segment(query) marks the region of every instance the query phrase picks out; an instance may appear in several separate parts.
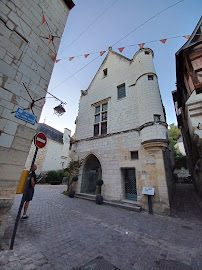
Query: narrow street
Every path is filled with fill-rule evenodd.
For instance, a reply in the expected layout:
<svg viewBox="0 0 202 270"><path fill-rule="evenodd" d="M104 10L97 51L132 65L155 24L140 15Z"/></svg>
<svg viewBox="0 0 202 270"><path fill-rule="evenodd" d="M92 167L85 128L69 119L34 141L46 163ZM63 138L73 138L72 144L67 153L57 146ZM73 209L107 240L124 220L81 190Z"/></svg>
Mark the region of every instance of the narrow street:
<svg viewBox="0 0 202 270"><path fill-rule="evenodd" d="M19 270L28 270L41 269L46 270L94 269L103 269L93 267L92 262L90 267L80 268L100 256L114 267L104 269L138 270L161 269L185 269L200 270L202 266L202 227L201 210L199 205L190 192L190 197L188 201L184 200L184 206L176 204L179 209L172 209L172 217L164 217L156 215L150 215L112 207L107 205L97 205L93 202L75 198L72 199L61 194L66 187L62 186L37 185L34 198L30 204L29 213L29 219L25 221L20 220L14 247L14 251L6 251L8 242L6 238L10 236L13 228L13 224L21 198L20 194L16 196L11 212L11 216L4 241L4 250L0 254L0 265L2 270L12 269ZM182 186L178 190L182 196L183 192L188 197ZM191 207L188 207L188 202L191 202Z"/></svg>

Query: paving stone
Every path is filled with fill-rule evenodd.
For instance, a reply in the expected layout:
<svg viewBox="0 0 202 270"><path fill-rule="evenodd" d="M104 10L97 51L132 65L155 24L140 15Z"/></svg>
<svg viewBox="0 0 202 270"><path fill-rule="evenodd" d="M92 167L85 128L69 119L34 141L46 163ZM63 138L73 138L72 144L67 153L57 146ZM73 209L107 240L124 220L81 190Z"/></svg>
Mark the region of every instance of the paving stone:
<svg viewBox="0 0 202 270"><path fill-rule="evenodd" d="M202 249L201 244L202 229L201 225L200 214L194 211L194 205L191 211L195 213L194 219L190 218L190 214L183 213L183 220L175 209L175 217L163 217L155 215L149 215L145 213L138 213L105 205L98 208L95 203L77 198L72 199L61 194L66 187L64 186L55 186L41 185L36 187L35 194L33 200L30 204L28 210L30 217L28 221L19 224L13 251L9 252L5 250L0 253L0 260L5 259L9 262L2 266L7 270L15 266L21 270L66 270L80 267L100 256L122 270L136 270L159 269L153 267L161 267L154 262L159 261L174 261L186 265L183 267L192 267L193 270L200 270ZM7 230L7 235L11 235L14 224L13 222L20 202L20 196L16 195L11 212L11 216Z"/></svg>

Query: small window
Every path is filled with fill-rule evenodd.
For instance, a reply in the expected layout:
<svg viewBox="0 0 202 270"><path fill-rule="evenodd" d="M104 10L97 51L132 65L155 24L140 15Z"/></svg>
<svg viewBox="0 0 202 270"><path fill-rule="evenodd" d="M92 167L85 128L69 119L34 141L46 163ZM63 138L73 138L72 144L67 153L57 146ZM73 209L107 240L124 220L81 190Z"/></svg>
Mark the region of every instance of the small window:
<svg viewBox="0 0 202 270"><path fill-rule="evenodd" d="M95 114L101 113L100 112L100 106L99 106L95 108Z"/></svg>
<svg viewBox="0 0 202 270"><path fill-rule="evenodd" d="M138 158L138 151L131 151L131 160L137 160Z"/></svg>
<svg viewBox="0 0 202 270"><path fill-rule="evenodd" d="M117 87L118 91L118 99L122 99L122 98L126 97L125 84L124 84L122 85L121 85Z"/></svg>
<svg viewBox="0 0 202 270"><path fill-rule="evenodd" d="M107 68L103 70L103 76L106 77L107 75Z"/></svg>
<svg viewBox="0 0 202 270"><path fill-rule="evenodd" d="M145 51L145 54L148 55L151 53L149 51Z"/></svg>
<svg viewBox="0 0 202 270"><path fill-rule="evenodd" d="M148 75L148 80L153 80L153 75Z"/></svg>
<svg viewBox="0 0 202 270"><path fill-rule="evenodd" d="M160 121L160 115L154 115L154 121L155 123Z"/></svg>

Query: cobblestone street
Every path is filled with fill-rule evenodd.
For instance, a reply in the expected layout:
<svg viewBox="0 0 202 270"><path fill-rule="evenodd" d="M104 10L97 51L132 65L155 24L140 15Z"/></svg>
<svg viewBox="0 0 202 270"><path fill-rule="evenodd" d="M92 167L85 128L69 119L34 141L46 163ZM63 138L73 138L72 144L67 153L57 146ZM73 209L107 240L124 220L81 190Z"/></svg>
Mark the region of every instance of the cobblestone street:
<svg viewBox="0 0 202 270"><path fill-rule="evenodd" d="M58 186L38 185L36 188L34 198L28 209L29 219L25 221L20 221L13 251L6 251L7 245L6 238L3 248L6 249L0 252L0 268L3 270L11 269L20 270L48 269L46 270L66 270L79 268L99 256L101 256L107 261L121 270L178 269L189 269L198 270L202 269L202 225L200 212L200 208L192 212L195 218L186 218L186 216L179 215L174 211L174 217L165 217L143 213L139 213L106 205L97 205L93 202L76 198L72 199L61 194L65 189L65 186ZM12 209L6 236L10 237L21 198L21 196L17 195ZM165 262L169 262L172 267L165 266ZM91 264L91 268L87 267L85 269L96 269Z"/></svg>

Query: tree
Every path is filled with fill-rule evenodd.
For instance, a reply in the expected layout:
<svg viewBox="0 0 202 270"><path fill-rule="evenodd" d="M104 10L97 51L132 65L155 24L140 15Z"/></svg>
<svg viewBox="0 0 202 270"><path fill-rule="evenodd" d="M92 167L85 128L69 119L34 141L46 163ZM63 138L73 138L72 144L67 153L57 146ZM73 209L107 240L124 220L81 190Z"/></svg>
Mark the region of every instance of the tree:
<svg viewBox="0 0 202 270"><path fill-rule="evenodd" d="M174 147L177 142L177 141L181 136L181 132L179 128L173 123L171 125L170 123L170 128L168 130L169 135L171 144L171 146L175 157L177 154L177 149Z"/></svg>
<svg viewBox="0 0 202 270"><path fill-rule="evenodd" d="M78 179L79 169L81 166L81 161L80 163L78 159L77 161L71 160L67 168L63 170L67 173L68 182L67 180L67 191L70 191L70 189L73 183L77 181Z"/></svg>
<svg viewBox="0 0 202 270"><path fill-rule="evenodd" d="M186 156L185 156L181 153L180 152L175 146L175 145L180 137L181 137L181 132L179 128L173 123L171 125L170 123L170 128L168 130L169 135L172 149L174 155L175 163L175 168L183 168L181 167L187 168L187 160Z"/></svg>

